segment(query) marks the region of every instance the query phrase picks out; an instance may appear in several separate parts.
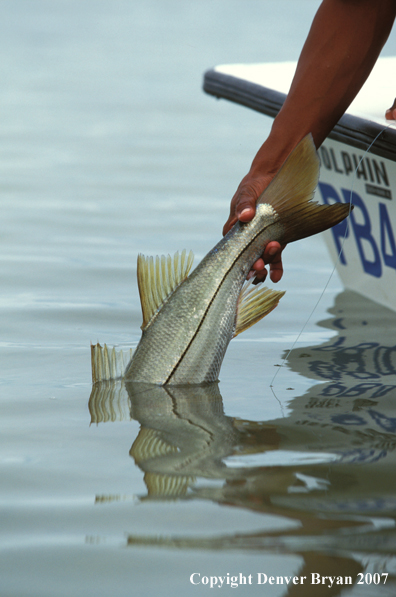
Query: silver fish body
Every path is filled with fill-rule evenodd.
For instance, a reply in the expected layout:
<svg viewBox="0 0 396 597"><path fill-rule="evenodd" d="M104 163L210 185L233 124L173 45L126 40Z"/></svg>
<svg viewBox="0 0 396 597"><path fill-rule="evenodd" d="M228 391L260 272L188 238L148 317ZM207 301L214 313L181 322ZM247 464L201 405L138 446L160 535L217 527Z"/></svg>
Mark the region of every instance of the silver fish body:
<svg viewBox="0 0 396 597"><path fill-rule="evenodd" d="M237 223L227 235L212 249L184 282L176 289L153 319L147 328L143 330L142 337L126 372L125 379L160 384L195 384L216 381L226 350L235 330L237 305L242 286L252 265L262 253L263 247L271 240L282 240L283 227L272 207L264 204L258 206L256 215L251 222L244 224Z"/></svg>
<svg viewBox="0 0 396 597"><path fill-rule="evenodd" d="M232 337L251 326L273 309L284 293L261 288L245 291L244 284L247 274L269 241L277 241L283 245L320 232L338 223L348 215L350 208L347 204L319 205L312 200L319 176L319 161L312 138L309 134L300 142L267 188L258 199L255 218L247 223L237 223L216 245L189 276L184 252L181 257L155 259L138 256L138 282L143 314L142 337L125 371L124 381L169 385L199 384L216 381L228 345ZM110 357L106 347L92 347L92 367L93 381L113 379L116 374L117 364L113 349Z"/></svg>

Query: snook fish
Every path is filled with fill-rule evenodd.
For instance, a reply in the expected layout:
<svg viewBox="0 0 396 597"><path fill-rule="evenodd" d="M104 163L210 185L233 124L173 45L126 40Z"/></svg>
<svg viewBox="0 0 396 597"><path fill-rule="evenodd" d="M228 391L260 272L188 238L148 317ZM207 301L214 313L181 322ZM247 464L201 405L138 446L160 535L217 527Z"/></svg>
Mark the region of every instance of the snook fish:
<svg viewBox="0 0 396 597"><path fill-rule="evenodd" d="M226 350L231 339L267 315L277 304L284 293L263 288L243 285L248 273L268 242L275 240L284 245L320 232L338 223L347 216L350 208L348 204L320 205L312 201L319 174L319 161L312 138L309 134L299 144L290 155L274 179L258 199L255 217L248 223L237 223L205 257L191 274L192 255L184 252L173 259L162 257L155 260L139 255L137 269L138 283L143 315L142 334L141 339L125 371L124 380L164 385L198 384L216 381ZM97 345L92 351L93 379L100 377L93 370L99 368L101 346Z"/></svg>

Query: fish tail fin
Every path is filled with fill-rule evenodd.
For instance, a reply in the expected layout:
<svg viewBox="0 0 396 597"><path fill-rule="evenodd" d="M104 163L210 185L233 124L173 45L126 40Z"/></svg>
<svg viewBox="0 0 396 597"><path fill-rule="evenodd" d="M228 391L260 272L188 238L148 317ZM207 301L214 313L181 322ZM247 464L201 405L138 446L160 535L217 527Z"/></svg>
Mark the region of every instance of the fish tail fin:
<svg viewBox="0 0 396 597"><path fill-rule="evenodd" d="M268 204L276 211L285 230L285 242L292 242L323 231L339 223L349 214L351 207L347 204L338 203L331 205L322 205L312 200L318 182L320 161L311 134L304 137L291 153L271 183L260 196L257 203Z"/></svg>
<svg viewBox="0 0 396 597"><path fill-rule="evenodd" d="M246 330L271 312L278 304L285 292L272 290L265 287L256 286L252 287L252 279L243 286L238 300L237 313L234 337Z"/></svg>
<svg viewBox="0 0 396 597"><path fill-rule="evenodd" d="M111 381L123 378L126 366L132 356L132 349L127 350L127 356L122 349L115 350L115 346L110 350L105 343L103 347L98 343L95 345L91 344L91 359L92 383L104 381Z"/></svg>

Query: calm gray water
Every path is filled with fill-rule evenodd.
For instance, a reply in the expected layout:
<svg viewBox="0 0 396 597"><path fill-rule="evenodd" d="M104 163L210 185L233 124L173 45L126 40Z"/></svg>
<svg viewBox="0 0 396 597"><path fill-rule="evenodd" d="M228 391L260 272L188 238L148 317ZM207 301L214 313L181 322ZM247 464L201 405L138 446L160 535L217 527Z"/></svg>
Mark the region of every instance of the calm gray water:
<svg viewBox="0 0 396 597"><path fill-rule="evenodd" d="M271 125L270 119L205 95L201 90L203 71L219 63L296 60L319 1L202 0L198 2L114 0L2 0L0 7L1 360L0 513L0 596L5 597L54 597L204 594L210 586L190 583L212 576L252 575L252 584L238 587L241 595L347 596L394 595L396 567L394 449L396 445L394 315L342 289L336 275L283 368L277 367L305 324L333 269L320 237L302 241L285 253L286 273L280 287L288 292L272 316L234 341L226 355L219 386L191 393L158 391L146 393L117 385L90 390L90 341L125 347L137 345L141 320L136 283L136 254L160 254L192 248L198 260L218 241L232 195ZM364 580L363 585L313 586L257 585L258 575L329 575ZM394 36L383 53L396 54Z"/></svg>

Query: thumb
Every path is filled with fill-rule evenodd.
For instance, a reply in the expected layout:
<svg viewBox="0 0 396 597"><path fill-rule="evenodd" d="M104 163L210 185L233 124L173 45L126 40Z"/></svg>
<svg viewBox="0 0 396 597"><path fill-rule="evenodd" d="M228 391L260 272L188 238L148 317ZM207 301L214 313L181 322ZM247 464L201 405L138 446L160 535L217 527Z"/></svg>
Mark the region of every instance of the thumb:
<svg viewBox="0 0 396 597"><path fill-rule="evenodd" d="M235 205L235 214L238 220L243 222L247 222L251 220L254 216L256 211L256 207L257 195L253 190L243 190L237 194Z"/></svg>
<svg viewBox="0 0 396 597"><path fill-rule="evenodd" d="M256 203L257 197L254 191L238 189L231 202L231 205L229 217L224 226L223 231L224 236L238 220L242 222L247 222L253 219L256 211Z"/></svg>

